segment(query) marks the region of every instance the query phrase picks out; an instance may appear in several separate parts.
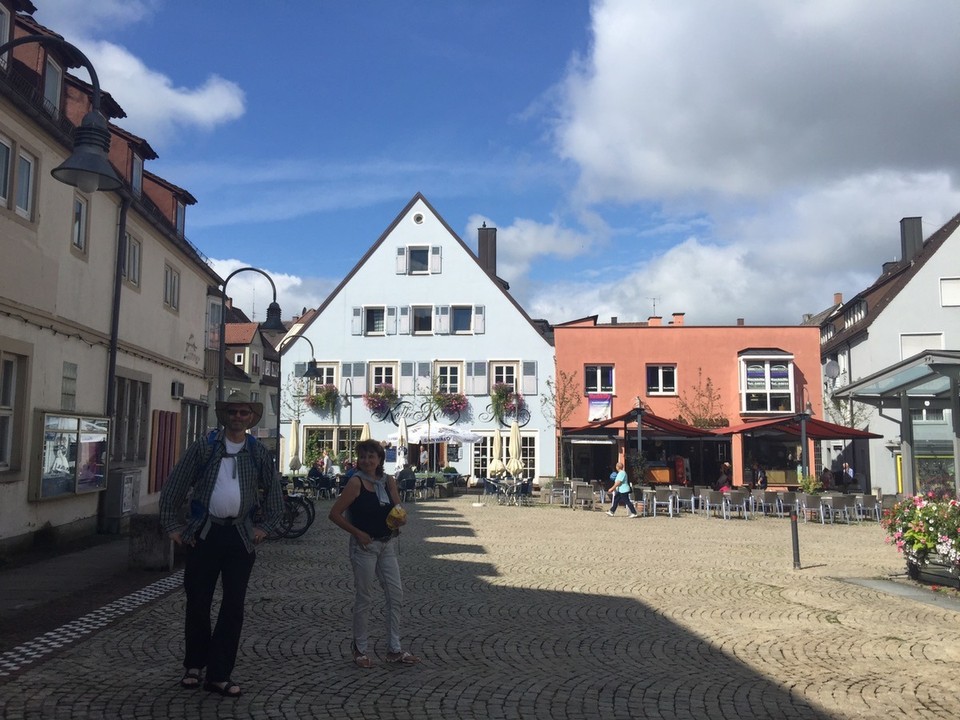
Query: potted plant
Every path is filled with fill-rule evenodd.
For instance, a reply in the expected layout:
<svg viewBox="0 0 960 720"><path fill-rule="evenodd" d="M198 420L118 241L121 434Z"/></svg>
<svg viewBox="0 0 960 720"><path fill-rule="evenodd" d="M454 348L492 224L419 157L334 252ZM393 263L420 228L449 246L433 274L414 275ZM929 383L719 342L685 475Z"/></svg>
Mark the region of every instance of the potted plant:
<svg viewBox="0 0 960 720"><path fill-rule="evenodd" d="M893 543L906 558L908 574L914 579L918 579L922 570L930 565L945 569L955 581L960 575L960 503L955 499L937 496L931 492L926 495L919 495L902 500L884 514L882 524L888 534L887 541Z"/></svg>
<svg viewBox="0 0 960 720"><path fill-rule="evenodd" d="M322 414L330 412L334 409L339 398L339 392L337 387L331 383L317 386L315 394L307 396L306 403L310 409Z"/></svg>
<svg viewBox="0 0 960 720"><path fill-rule="evenodd" d="M525 402L523 396L515 391L511 385L504 383L495 383L491 389L491 404L494 416L501 419L507 416L513 416L522 412L525 407Z"/></svg>
<svg viewBox="0 0 960 720"><path fill-rule="evenodd" d="M367 408L373 413L378 415L382 415L395 406L399 399L399 397L393 385L388 383L380 384L374 386L373 390L364 393L363 400Z"/></svg>
<svg viewBox="0 0 960 720"><path fill-rule="evenodd" d="M433 395L433 402L435 406L440 413L449 417L455 417L464 412L468 405L467 397L462 393L449 393L437 391Z"/></svg>

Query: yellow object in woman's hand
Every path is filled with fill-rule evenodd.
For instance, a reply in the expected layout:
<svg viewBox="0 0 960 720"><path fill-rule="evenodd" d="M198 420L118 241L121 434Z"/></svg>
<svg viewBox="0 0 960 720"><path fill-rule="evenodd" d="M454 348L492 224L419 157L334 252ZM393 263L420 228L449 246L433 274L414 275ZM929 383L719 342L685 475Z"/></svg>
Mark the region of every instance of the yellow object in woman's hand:
<svg viewBox="0 0 960 720"><path fill-rule="evenodd" d="M407 512L398 504L393 507L387 517L386 522L389 529L394 530L405 523L407 518Z"/></svg>

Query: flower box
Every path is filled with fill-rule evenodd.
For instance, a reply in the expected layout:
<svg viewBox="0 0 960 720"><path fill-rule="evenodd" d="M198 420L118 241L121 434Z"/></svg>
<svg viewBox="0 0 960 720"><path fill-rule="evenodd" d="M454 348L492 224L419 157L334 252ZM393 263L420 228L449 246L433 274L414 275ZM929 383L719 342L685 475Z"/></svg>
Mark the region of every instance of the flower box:
<svg viewBox="0 0 960 720"><path fill-rule="evenodd" d="M960 503L955 499L936 496L933 492L908 498L897 503L892 509L885 511L882 523L888 534L888 541L894 544L906 557L908 574L911 578L921 580L932 575L940 580L934 581L935 585L945 580L952 585L957 585L960 572Z"/></svg>

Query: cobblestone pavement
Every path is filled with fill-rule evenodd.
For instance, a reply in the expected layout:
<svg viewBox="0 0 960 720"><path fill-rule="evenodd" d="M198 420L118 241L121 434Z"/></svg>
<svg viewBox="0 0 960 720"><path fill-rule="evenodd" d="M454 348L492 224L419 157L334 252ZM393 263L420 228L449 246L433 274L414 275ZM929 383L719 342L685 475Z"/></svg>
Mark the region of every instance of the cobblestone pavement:
<svg viewBox="0 0 960 720"><path fill-rule="evenodd" d="M370 671L357 668L349 660L351 589L345 534L325 520L326 503L320 503L317 522L303 538L262 547L251 583L241 652L234 678L243 686L243 697L234 700L179 688L183 600L176 573L82 625L49 634L24 655L6 654L9 674L0 677L0 715L5 718L420 718L956 718L960 713L960 608L955 602L924 602L887 589L904 588L903 563L876 524L825 526L799 523L802 570L793 569L788 519L725 520L690 516L631 519L547 506L523 508L474 505L476 496L411 504L411 522L401 538L401 565L405 587L404 636L407 647L424 659L418 667L383 665L385 649L379 618L372 626L378 665Z"/></svg>

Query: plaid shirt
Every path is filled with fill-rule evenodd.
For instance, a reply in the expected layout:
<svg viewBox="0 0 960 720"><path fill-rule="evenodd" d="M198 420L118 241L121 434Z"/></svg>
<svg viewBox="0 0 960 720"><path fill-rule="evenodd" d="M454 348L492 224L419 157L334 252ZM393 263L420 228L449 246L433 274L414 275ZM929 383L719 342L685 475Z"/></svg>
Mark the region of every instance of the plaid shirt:
<svg viewBox="0 0 960 720"><path fill-rule="evenodd" d="M163 529L168 533L180 529L184 542L192 542L198 537L203 538L208 524L210 501L219 471L220 461L226 453L222 430L216 436L211 448L208 438L204 437L190 445L171 473L161 490L160 501L160 519ZM253 550L253 516L257 507L261 505L262 517L258 518L257 525L270 533L279 522L283 511L283 496L270 454L261 442L246 443L235 457L241 497L240 519L241 535L249 552ZM180 510L189 495L190 499L189 513L185 527L180 516Z"/></svg>

